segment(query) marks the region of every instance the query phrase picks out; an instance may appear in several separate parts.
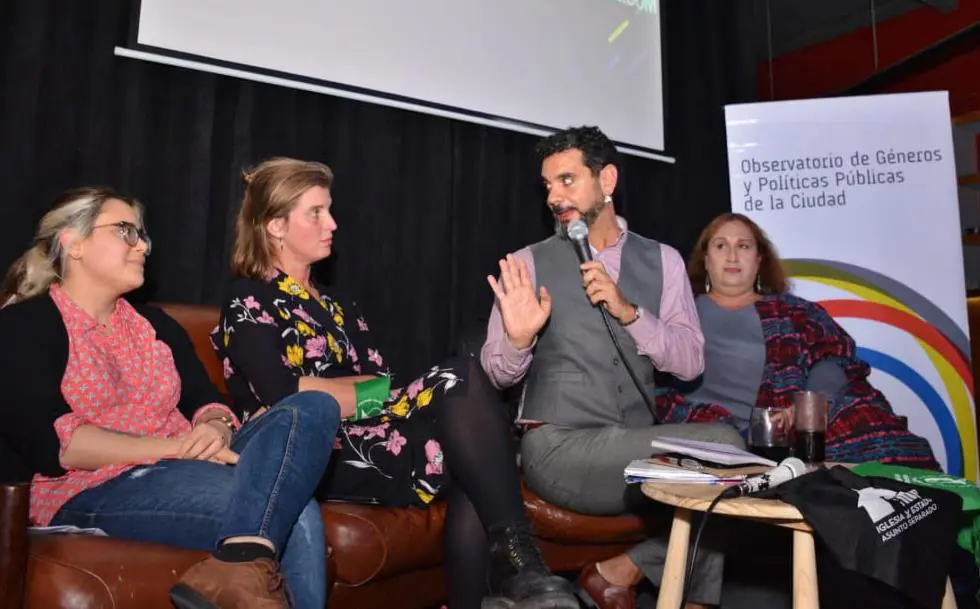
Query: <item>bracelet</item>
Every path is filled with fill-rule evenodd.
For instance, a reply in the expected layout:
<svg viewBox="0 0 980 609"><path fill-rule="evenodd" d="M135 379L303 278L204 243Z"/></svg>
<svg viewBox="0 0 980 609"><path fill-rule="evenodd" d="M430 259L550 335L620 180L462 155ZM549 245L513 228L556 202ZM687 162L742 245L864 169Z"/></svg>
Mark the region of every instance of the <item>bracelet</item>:
<svg viewBox="0 0 980 609"><path fill-rule="evenodd" d="M641 318L642 314L642 309L636 305L632 305L635 311L635 316L630 321L626 322L620 322L622 327L626 327L635 323Z"/></svg>
<svg viewBox="0 0 980 609"><path fill-rule="evenodd" d="M383 411L384 402L388 399L390 392L390 377L382 376L354 384L356 405L355 413L351 420L355 421L380 415Z"/></svg>
<svg viewBox="0 0 980 609"><path fill-rule="evenodd" d="M230 432L233 433L236 431L234 422L232 418L224 414L223 416L211 418L206 420L205 423L218 422L227 427Z"/></svg>

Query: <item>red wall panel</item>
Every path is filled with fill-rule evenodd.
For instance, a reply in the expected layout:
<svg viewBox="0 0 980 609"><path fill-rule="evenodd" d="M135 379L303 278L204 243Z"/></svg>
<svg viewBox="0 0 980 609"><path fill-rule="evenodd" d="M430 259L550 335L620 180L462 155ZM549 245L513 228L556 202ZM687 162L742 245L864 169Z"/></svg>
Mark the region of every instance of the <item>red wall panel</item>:
<svg viewBox="0 0 980 609"><path fill-rule="evenodd" d="M861 81L875 73L871 28L867 27L830 41L782 55L774 60L772 68L774 99L798 99L833 94ZM980 21L980 0L961 0L958 10L945 14L930 8L919 8L877 26L878 70L883 69ZM954 115L980 109L980 50L976 50L935 69L911 79L899 86L890 88L888 92L904 92L943 89L950 90L951 108ZM770 99L769 64L763 62L758 69L759 98L763 100Z"/></svg>

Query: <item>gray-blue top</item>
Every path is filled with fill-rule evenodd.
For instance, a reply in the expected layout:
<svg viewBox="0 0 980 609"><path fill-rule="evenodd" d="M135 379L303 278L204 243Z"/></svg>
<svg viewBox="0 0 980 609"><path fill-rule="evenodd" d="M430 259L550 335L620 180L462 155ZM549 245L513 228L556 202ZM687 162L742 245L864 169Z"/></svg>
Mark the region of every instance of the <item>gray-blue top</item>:
<svg viewBox="0 0 980 609"><path fill-rule="evenodd" d="M765 367L765 346L760 317L754 304L734 310L723 308L706 295L701 295L695 300L705 341L705 371L702 376L679 387L687 399L693 402L717 404L727 409L733 416L735 425L741 433L746 434L751 412L756 403ZM846 387L846 377L842 369L832 361L819 362L809 372L806 388L825 393L831 400Z"/></svg>

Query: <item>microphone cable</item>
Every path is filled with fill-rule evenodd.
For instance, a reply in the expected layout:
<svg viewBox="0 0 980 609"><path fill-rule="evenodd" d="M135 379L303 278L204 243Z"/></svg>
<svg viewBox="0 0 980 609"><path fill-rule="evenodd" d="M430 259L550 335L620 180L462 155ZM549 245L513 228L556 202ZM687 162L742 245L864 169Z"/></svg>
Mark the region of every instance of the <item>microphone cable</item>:
<svg viewBox="0 0 980 609"><path fill-rule="evenodd" d="M684 607L690 592L691 583L694 573L696 560L702 534L709 517L720 501L726 498L723 492L717 495L708 506L698 527L691 549L688 565L685 566L685 577L682 595L680 605L680 609Z"/></svg>
<svg viewBox="0 0 980 609"><path fill-rule="evenodd" d="M655 424L660 424L661 420L657 413L655 403L643 385L629 361L613 329L609 314L605 307L600 303L591 306L598 308L602 316L603 321L617 353L632 381L652 415ZM580 264L593 260L588 242L588 234L589 230L587 224L581 220L577 220L568 226L562 226L561 230L563 234L571 243Z"/></svg>
<svg viewBox="0 0 980 609"><path fill-rule="evenodd" d="M601 305L597 305L603 319L605 326L622 363L653 417L655 424L660 424L661 422L657 412L655 402L643 385L638 376L625 355L624 351L613 329L609 314L605 307Z"/></svg>

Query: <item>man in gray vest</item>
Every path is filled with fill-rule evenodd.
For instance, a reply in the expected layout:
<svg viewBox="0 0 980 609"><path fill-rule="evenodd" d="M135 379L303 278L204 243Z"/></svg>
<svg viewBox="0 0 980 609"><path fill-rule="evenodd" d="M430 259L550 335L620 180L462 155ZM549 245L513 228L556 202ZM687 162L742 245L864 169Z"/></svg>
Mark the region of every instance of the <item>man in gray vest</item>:
<svg viewBox="0 0 980 609"><path fill-rule="evenodd" d="M628 231L625 220L615 214L613 198L618 176L616 148L597 127L570 128L542 140L537 147L548 204L556 219L556 235L511 254L500 262L500 278L487 277L496 297L480 359L486 372L499 389L525 381L519 421L526 429L521 446L522 464L527 484L545 500L576 512L595 515L614 515L628 512L623 471L630 460L652 456L651 440L657 437L681 437L742 445L736 429L723 424L655 424L654 416L620 358L626 359L646 392L653 394L654 368L687 381L703 373L704 341L684 263L676 249ZM660 585L667 540L659 536L643 542L625 554L585 568L578 578L582 587L602 609L635 607L634 586L645 576ZM719 603L723 555L704 551L691 584L689 608ZM577 219L586 222L592 260L581 265L564 229ZM606 310L623 354L616 351L598 307Z"/></svg>

